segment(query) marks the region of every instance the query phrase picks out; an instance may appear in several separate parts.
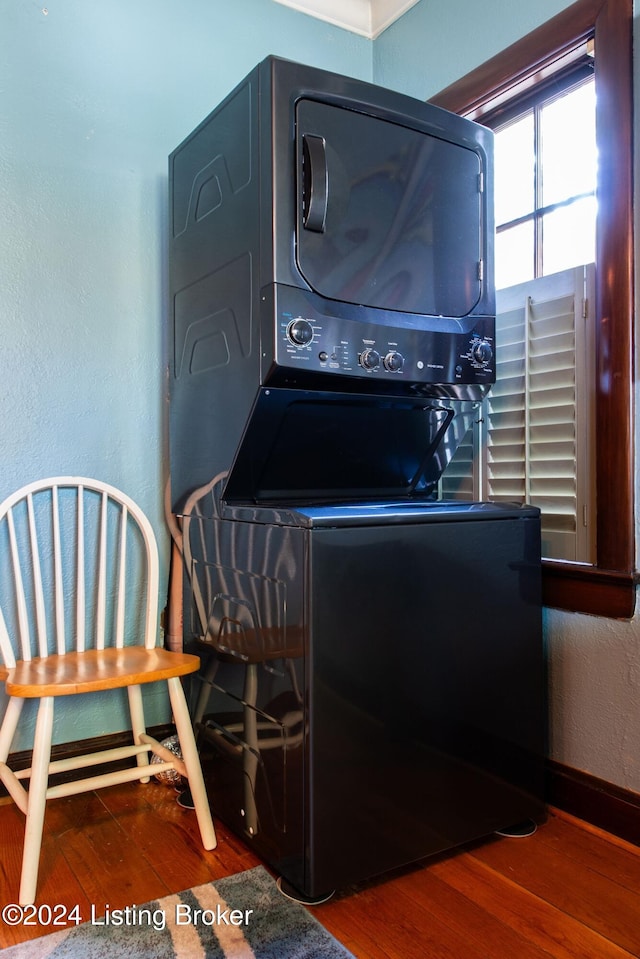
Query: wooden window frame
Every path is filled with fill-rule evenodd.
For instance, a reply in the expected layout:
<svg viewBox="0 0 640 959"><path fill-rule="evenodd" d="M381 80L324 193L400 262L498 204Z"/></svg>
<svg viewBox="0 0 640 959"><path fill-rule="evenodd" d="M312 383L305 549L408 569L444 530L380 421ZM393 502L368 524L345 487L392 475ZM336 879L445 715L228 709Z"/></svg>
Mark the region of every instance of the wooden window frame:
<svg viewBox="0 0 640 959"><path fill-rule="evenodd" d="M599 205L596 250L596 443L597 559L594 566L548 561L543 561L543 601L546 606L628 620L634 615L637 577L635 566L633 389L633 263L632 0L578 0L555 17L429 100L456 113L470 114L519 81L534 78L548 65L591 36L595 38L595 70L597 90L596 126L599 155L598 192Z"/></svg>

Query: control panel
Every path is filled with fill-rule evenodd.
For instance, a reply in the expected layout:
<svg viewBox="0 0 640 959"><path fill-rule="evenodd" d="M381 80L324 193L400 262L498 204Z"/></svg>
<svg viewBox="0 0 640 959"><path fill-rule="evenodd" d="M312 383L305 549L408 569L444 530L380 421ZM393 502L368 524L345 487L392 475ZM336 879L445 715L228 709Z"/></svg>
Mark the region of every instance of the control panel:
<svg viewBox="0 0 640 959"><path fill-rule="evenodd" d="M495 321L493 317L468 317L460 319L401 315L401 320L408 325L402 327L347 315L338 316L315 310L307 297L287 288L288 294L275 304L275 361L279 367L391 381L395 378L417 383L466 384L492 384L495 379L494 344Z"/></svg>

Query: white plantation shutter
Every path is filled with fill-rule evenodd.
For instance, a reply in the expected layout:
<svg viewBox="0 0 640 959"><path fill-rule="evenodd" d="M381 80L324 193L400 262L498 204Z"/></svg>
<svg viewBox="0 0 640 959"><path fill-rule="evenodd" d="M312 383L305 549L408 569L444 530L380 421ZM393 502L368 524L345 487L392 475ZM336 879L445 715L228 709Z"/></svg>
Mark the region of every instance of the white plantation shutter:
<svg viewBox="0 0 640 959"><path fill-rule="evenodd" d="M529 502L542 510L543 554L546 558L593 563L595 516L591 434L593 426L593 366L588 305L593 302L594 266L575 268L499 291L496 336L496 383L485 402L480 427L475 436L470 434L452 462L450 478L446 472L442 484L442 497L475 498L496 501Z"/></svg>
<svg viewBox="0 0 640 959"><path fill-rule="evenodd" d="M491 391L491 401L486 402L481 434L486 441L483 476L485 480L481 494L483 499L524 502L526 498L526 441L527 429L526 384L527 346L524 335L525 323L525 309L520 306L500 314L496 327L496 382Z"/></svg>

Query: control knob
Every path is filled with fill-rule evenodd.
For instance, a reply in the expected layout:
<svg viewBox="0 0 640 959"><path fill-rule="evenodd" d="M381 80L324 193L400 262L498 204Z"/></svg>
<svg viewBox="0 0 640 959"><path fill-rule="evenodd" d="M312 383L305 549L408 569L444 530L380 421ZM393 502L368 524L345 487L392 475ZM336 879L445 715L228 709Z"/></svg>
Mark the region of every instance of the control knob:
<svg viewBox="0 0 640 959"><path fill-rule="evenodd" d="M402 370L404 365L404 357L399 352L391 351L385 357L383 362L386 369L390 372L398 372Z"/></svg>
<svg viewBox="0 0 640 959"><path fill-rule="evenodd" d="M487 366L493 357L493 349L490 343L484 339L479 339L474 342L471 352L473 359L479 364L483 366Z"/></svg>
<svg viewBox="0 0 640 959"><path fill-rule="evenodd" d="M311 342L314 334L312 325L308 320L301 318L296 318L290 322L287 328L287 335L290 341L297 346L305 346Z"/></svg>
<svg viewBox="0 0 640 959"><path fill-rule="evenodd" d="M375 349L367 348L362 353L360 356L360 363L364 369L372 371L378 369L380 362L380 354Z"/></svg>

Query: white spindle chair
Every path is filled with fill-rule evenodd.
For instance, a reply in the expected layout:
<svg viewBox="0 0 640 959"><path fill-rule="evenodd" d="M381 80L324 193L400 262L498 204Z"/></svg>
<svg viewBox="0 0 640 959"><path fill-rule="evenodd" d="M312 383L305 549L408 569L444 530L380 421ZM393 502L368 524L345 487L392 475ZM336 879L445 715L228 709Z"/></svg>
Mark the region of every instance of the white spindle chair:
<svg viewBox="0 0 640 959"><path fill-rule="evenodd" d="M190 718L180 678L199 669L199 657L170 651L156 646L159 567L156 541L148 519L130 498L106 483L79 477L58 477L29 484L0 503L0 653L4 667L0 672L9 699L0 731L0 779L26 818L19 902L24 906L35 901L46 800L130 781L148 781L151 775L173 768L189 780L204 849L215 849L216 839ZM108 691L126 688L134 744L51 762L51 750L55 697ZM174 755L146 733L141 685L166 680L183 759ZM31 768L13 773L7 762L26 698L38 700ZM49 776L130 758L136 757L136 765L49 786ZM101 708L100 698L77 704L95 710ZM154 753L161 761L151 764L149 753ZM30 778L28 791L22 784Z"/></svg>

